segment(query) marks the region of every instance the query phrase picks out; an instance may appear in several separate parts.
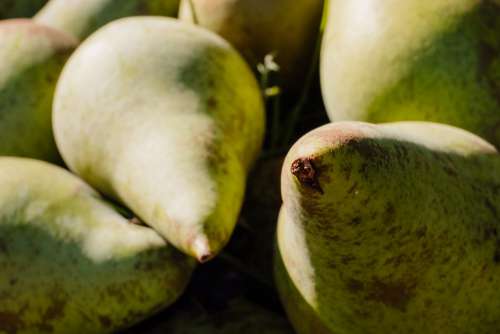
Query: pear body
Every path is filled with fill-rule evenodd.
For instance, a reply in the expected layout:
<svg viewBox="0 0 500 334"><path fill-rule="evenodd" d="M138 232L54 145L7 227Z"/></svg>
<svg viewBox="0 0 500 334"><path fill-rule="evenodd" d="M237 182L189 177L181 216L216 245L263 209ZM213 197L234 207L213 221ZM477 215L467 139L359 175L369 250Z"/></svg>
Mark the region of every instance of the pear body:
<svg viewBox="0 0 500 334"><path fill-rule="evenodd" d="M280 281L292 285L299 293L281 294L286 303L291 298L301 299L312 309L317 320L333 333L477 333L495 333L500 325L500 187L500 158L493 146L473 134L451 126L422 122L404 122L375 125L358 122L338 122L321 127L305 135L292 148L286 158L282 173L282 193L283 201L277 235L279 253L286 270ZM296 315L308 316L293 304L289 315L299 321Z"/></svg>
<svg viewBox="0 0 500 334"><path fill-rule="evenodd" d="M102 26L114 20L129 16L145 15L166 16L176 17L179 5L179 0L71 0L50 0L37 14L34 19L38 22L58 29L66 32L82 40Z"/></svg>
<svg viewBox="0 0 500 334"><path fill-rule="evenodd" d="M182 0L180 5L179 19L189 21L215 32L223 37L236 47L254 69L258 63L262 63L266 54L274 53L276 61L280 67L279 79L282 87L298 89L311 65L316 41L318 37L323 5L323 0L300 0L296 1L280 0L269 1L262 0Z"/></svg>
<svg viewBox="0 0 500 334"><path fill-rule="evenodd" d="M355 120L375 123L412 120L445 123L471 131L499 147L500 143L500 100L498 94L500 90L500 7L497 2L468 0L450 1L417 0L407 1L387 0L375 2L368 0L343 1L332 0L321 57L320 71L323 96L331 121Z"/></svg>
<svg viewBox="0 0 500 334"><path fill-rule="evenodd" d="M263 103L257 83L246 63L229 44L215 34L189 24L166 18L137 17L122 19L111 23L85 41L70 59L61 76L56 92L53 121L57 144L70 168L98 189L122 202L177 247L203 261L216 254L227 242L234 228L244 194L246 174L259 152L263 137L264 121Z"/></svg>
<svg viewBox="0 0 500 334"><path fill-rule="evenodd" d="M35 23L25 18L0 21L0 155L23 156L56 162L60 160L52 133L51 114L53 95L57 79L65 61L77 43L73 38L61 32Z"/></svg>
<svg viewBox="0 0 500 334"><path fill-rule="evenodd" d="M0 2L0 20L13 18L24 17L30 17L34 15L48 0L4 0Z"/></svg>
<svg viewBox="0 0 500 334"><path fill-rule="evenodd" d="M0 333L110 333L128 327L172 303L181 294L189 279L195 262L179 252L150 228L130 223L102 200L98 194L81 180L63 169L40 161L23 158L1 157L0 162L0 264L2 271L0 278L0 294L2 298L0 305Z"/></svg>

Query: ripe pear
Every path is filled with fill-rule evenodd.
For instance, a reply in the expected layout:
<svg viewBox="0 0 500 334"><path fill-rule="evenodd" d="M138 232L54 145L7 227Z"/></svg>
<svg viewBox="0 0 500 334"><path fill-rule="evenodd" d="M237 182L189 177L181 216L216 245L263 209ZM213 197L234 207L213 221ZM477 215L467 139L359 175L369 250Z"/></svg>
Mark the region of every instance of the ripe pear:
<svg viewBox="0 0 500 334"><path fill-rule="evenodd" d="M12 18L23 17L30 17L34 15L48 0L0 0L0 20Z"/></svg>
<svg viewBox="0 0 500 334"><path fill-rule="evenodd" d="M209 31L174 19L153 17L135 17L118 20L106 26L87 39L71 57L64 69L56 89L53 122L56 141L64 159L70 168L99 190L121 202L178 248L203 262L214 256L227 242L234 228L242 202L247 172L260 151L264 129L264 114L262 97L256 80L245 62L226 41Z"/></svg>
<svg viewBox="0 0 500 334"><path fill-rule="evenodd" d="M130 326L173 302L182 293L189 279L195 262L179 252L150 228L130 223L101 199L97 192L69 172L45 162L24 158L0 157L0 271L0 333L111 333Z"/></svg>
<svg viewBox="0 0 500 334"><path fill-rule="evenodd" d="M500 156L491 144L466 131L446 125L426 122L405 122L376 125L359 122L338 122L321 127L305 135L292 148L288 154L282 170L282 192L283 202L277 232L277 279L282 298L293 323L309 321L314 324L320 322L332 333L344 334L371 333L437 333L470 334L497 333L500 323Z"/></svg>
<svg viewBox="0 0 500 334"><path fill-rule="evenodd" d="M331 121L352 120L372 122L387 122L407 120L431 121L454 125L479 135L500 148L500 8L498 1L454 0L437 1L431 0L383 0L379 1L363 0L344 1L332 0L329 7L330 11L321 57L320 71L323 96Z"/></svg>
<svg viewBox="0 0 500 334"><path fill-rule="evenodd" d="M102 26L114 20L128 16L145 15L168 16L176 16L179 5L179 0L50 0L40 11L34 18L38 22L51 26L68 33L82 40Z"/></svg>
<svg viewBox="0 0 500 334"><path fill-rule="evenodd" d="M57 162L60 158L53 138L51 120L52 99L57 79L65 61L77 43L74 38L56 30L35 23L31 20L25 19L13 19L0 22L0 155L23 156Z"/></svg>
<svg viewBox="0 0 500 334"><path fill-rule="evenodd" d="M267 54L274 53L276 61L280 67L280 73L281 85L286 88L299 85L303 80L312 60L316 41L318 37L323 5L323 0L298 0L294 1L284 0L181 0L179 12L179 19L195 23L219 34L235 46L253 68L262 61Z"/></svg>

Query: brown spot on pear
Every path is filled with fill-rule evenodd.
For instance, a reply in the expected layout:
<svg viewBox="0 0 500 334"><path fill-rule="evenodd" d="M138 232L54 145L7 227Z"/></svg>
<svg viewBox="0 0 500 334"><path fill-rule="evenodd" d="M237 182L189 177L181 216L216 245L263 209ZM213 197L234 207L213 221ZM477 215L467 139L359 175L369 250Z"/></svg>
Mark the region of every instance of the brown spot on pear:
<svg viewBox="0 0 500 334"><path fill-rule="evenodd" d="M299 333L308 333L300 324L321 322L331 333L423 333L437 331L441 333L493 333L500 325L500 267L496 261L498 252L500 222L497 214L500 210L500 157L492 145L464 130L440 124L421 122L404 122L375 125L357 122L339 122L323 126L305 135L289 151L282 170L282 190L283 202L277 232L277 247L283 263L283 268L277 263L277 283L286 308ZM320 194L291 169L296 161L313 160L315 173L305 173L307 182L312 174L324 193ZM298 292L292 293L291 284Z"/></svg>

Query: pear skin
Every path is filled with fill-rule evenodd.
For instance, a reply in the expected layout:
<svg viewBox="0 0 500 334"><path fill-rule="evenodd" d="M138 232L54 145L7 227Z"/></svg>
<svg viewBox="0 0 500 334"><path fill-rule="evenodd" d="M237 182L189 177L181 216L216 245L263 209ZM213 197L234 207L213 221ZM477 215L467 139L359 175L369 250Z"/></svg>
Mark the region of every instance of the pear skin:
<svg viewBox="0 0 500 334"><path fill-rule="evenodd" d="M331 121L350 120L378 123L410 120L439 122L459 127L475 133L500 148L500 7L496 1L456 0L435 1L431 0L383 0L379 1L363 0L346 1L332 0L329 6L329 16L321 56L320 70L322 93Z"/></svg>
<svg viewBox="0 0 500 334"><path fill-rule="evenodd" d="M195 261L179 252L150 228L130 223L100 198L97 193L82 181L65 170L45 162L23 158L0 157L0 264L2 271L0 277L0 333L77 333L112 333L130 326L174 302L183 291L189 280Z"/></svg>
<svg viewBox="0 0 500 334"><path fill-rule="evenodd" d="M323 6L323 0L297 0L293 1L285 0L181 0L179 12L179 19L194 23L215 32L227 40L236 47L255 70L257 63L261 63L267 54L274 53L276 61L280 67L280 84L285 88L297 88L304 79L311 62L319 30Z"/></svg>
<svg viewBox="0 0 500 334"><path fill-rule="evenodd" d="M47 25L68 33L82 40L102 26L114 20L124 17L142 15L169 16L176 17L179 5L179 0L50 0L37 14L34 18L37 22Z"/></svg>
<svg viewBox="0 0 500 334"><path fill-rule="evenodd" d="M25 19L0 20L0 155L22 156L57 162L61 160L54 141L51 122L51 112L54 91L57 79L65 61L78 42L70 36L50 28L35 23L31 20Z"/></svg>
<svg viewBox="0 0 500 334"><path fill-rule="evenodd" d="M277 233L278 247L286 274L278 278L278 284L292 284L298 292L286 295L287 288L280 288L286 306L290 298L300 298L313 310L316 317L333 333L343 334L392 333L431 333L476 334L497 333L500 323L500 156L491 144L464 130L441 124L422 122L404 122L375 125L359 122L338 122L321 127L305 135L292 147L285 160L282 172L282 195L283 201ZM294 324L301 320L300 316L307 317L307 312L301 312L299 306L292 305L290 315Z"/></svg>
<svg viewBox="0 0 500 334"><path fill-rule="evenodd" d="M203 262L216 255L227 242L235 226L243 198L247 172L259 153L263 138L264 126L264 113L262 97L256 80L245 62L226 41L209 31L173 19L153 17L137 17L118 20L106 26L87 39L71 57L64 69L56 90L53 124L58 146L65 161L69 167L97 189L121 202L178 248Z"/></svg>
<svg viewBox="0 0 500 334"><path fill-rule="evenodd" d="M34 15L48 0L2 0L0 3L0 20L13 18L26 17L30 17Z"/></svg>

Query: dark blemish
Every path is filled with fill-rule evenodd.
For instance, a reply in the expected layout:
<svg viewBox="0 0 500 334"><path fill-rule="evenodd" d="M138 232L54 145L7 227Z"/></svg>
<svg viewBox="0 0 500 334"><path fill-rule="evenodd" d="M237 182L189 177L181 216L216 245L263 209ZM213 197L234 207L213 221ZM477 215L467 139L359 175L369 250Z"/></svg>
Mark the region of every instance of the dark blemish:
<svg viewBox="0 0 500 334"><path fill-rule="evenodd" d="M360 225L361 224L361 220L360 217L354 217L356 218L352 219L350 223L349 224L349 225L354 226Z"/></svg>
<svg viewBox="0 0 500 334"><path fill-rule="evenodd" d="M494 253L493 260L495 264L499 264L500 262L500 241L497 241L496 246Z"/></svg>
<svg viewBox="0 0 500 334"><path fill-rule="evenodd" d="M216 108L218 103L215 97L212 96L208 98L207 103L208 106L213 109L214 108Z"/></svg>
<svg viewBox="0 0 500 334"><path fill-rule="evenodd" d="M100 316L98 317L99 321L104 328L109 328L112 324L112 322L110 318L106 316Z"/></svg>
<svg viewBox="0 0 500 334"><path fill-rule="evenodd" d="M341 257L341 262L345 265L349 265L349 263L356 259L354 256L350 255L346 255Z"/></svg>
<svg viewBox="0 0 500 334"><path fill-rule="evenodd" d="M453 177L457 177L458 175L455 169L449 166L444 166L443 168L446 174L448 174L448 175Z"/></svg>
<svg viewBox="0 0 500 334"><path fill-rule="evenodd" d="M312 159L308 158L299 158L292 163L291 169L291 173L296 176L300 183L306 187L308 187L322 194L324 193L317 179L317 173L312 162Z"/></svg>
<svg viewBox="0 0 500 334"><path fill-rule="evenodd" d="M17 278L14 278L10 279L9 283L11 286L15 285L18 281L18 279Z"/></svg>
<svg viewBox="0 0 500 334"><path fill-rule="evenodd" d="M494 227L489 227L484 230L484 240L496 239L498 237L498 233L496 228Z"/></svg>
<svg viewBox="0 0 500 334"><path fill-rule="evenodd" d="M347 181L348 180L349 180L351 175L352 167L352 165L350 164L346 164L342 166L341 170L343 173Z"/></svg>
<svg viewBox="0 0 500 334"><path fill-rule="evenodd" d="M374 279L369 288L371 292L365 299L372 301L379 302L389 307L397 309L401 311L405 311L408 303L413 298L414 294L415 284L413 283L399 282L384 282L377 279Z"/></svg>
<svg viewBox="0 0 500 334"><path fill-rule="evenodd" d="M422 238L426 236L427 228L426 226L421 226L423 227L420 227L416 230L416 234L417 238L421 239Z"/></svg>
<svg viewBox="0 0 500 334"><path fill-rule="evenodd" d="M424 305L425 307L429 307L432 306L433 302L433 301L429 299L425 299L424 301Z"/></svg>
<svg viewBox="0 0 500 334"><path fill-rule="evenodd" d="M8 251L6 243L4 240L0 239L0 252L3 253L8 253Z"/></svg>
<svg viewBox="0 0 500 334"><path fill-rule="evenodd" d="M4 312L0 311L0 319L1 329L5 331L9 334L13 333L17 333L20 330L24 328L24 322L19 314L11 312Z"/></svg>
<svg viewBox="0 0 500 334"><path fill-rule="evenodd" d="M364 286L362 282L358 280L354 279L349 279L346 284L347 285L347 289L352 293L357 293L362 290L363 290Z"/></svg>
<svg viewBox="0 0 500 334"><path fill-rule="evenodd" d="M352 188L349 188L347 192L348 194L352 194L357 188L357 182L356 182L350 187Z"/></svg>
<svg viewBox="0 0 500 334"><path fill-rule="evenodd" d="M43 319L44 317L44 319L49 321L64 317L64 309L66 305L66 301L62 299L54 299L52 303L44 313Z"/></svg>
<svg viewBox="0 0 500 334"><path fill-rule="evenodd" d="M488 208L492 213L496 219L497 220L499 220L498 212L496 208L491 202L488 198L485 202L485 203Z"/></svg>

